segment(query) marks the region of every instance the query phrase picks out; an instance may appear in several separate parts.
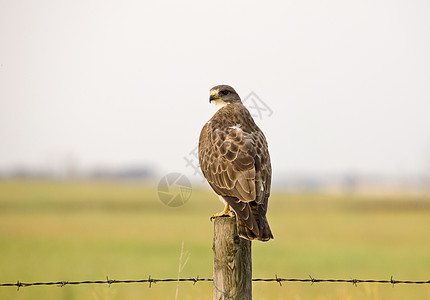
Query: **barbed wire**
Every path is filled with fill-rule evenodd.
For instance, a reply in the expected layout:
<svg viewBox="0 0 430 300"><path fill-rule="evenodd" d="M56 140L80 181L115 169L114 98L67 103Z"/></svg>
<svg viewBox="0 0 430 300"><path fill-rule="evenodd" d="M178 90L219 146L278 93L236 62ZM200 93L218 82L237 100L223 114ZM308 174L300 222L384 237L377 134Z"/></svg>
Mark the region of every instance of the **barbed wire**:
<svg viewBox="0 0 430 300"><path fill-rule="evenodd" d="M18 291L21 287L40 286L56 286L63 287L67 285L96 284L108 284L108 288L113 284L123 283L121 284L140 283L149 283L149 289L154 284L161 282L193 282L193 286L198 282L213 282L213 278L198 278L200 276L188 278L153 278L149 275L148 279L126 280L118 280L110 279L107 275L105 280L95 280L73 281L64 281L38 282L29 282L29 283L18 281L15 283L0 283L0 287L17 287ZM360 283L369 283L390 284L394 287L395 284L430 284L430 280L424 281L402 280L394 280L392 275L389 280L359 279L323 279L315 278L309 274L309 278L300 279L296 278L286 278L278 277L275 273L275 278L253 278L252 282L278 282L282 287L282 282L310 282L311 284L318 283L352 283L355 287Z"/></svg>

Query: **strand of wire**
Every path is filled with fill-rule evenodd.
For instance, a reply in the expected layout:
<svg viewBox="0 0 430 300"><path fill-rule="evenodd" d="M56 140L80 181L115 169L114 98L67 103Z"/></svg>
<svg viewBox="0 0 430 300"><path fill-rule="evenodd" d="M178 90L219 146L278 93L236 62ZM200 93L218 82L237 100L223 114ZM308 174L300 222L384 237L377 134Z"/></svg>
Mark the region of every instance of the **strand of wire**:
<svg viewBox="0 0 430 300"><path fill-rule="evenodd" d="M105 280L66 281L38 282L33 282L29 283L18 281L15 283L0 283L0 287L17 287L18 291L21 287L40 286L56 286L63 287L67 285L96 284L107 284L109 287L113 284L147 283L148 283L150 288L154 284L161 282L193 282L193 285L199 282L212 282L213 278L198 278L200 276L188 278L169 278L159 279L148 277L148 279L128 280L117 280L111 279L107 276ZM312 284L317 283L351 283L356 286L360 283L371 283L390 284L394 286L396 284L430 284L430 280L424 281L402 280L396 280L392 277L388 280L358 279L323 279L315 278L309 274L309 278L304 278L300 279L294 278L282 278L275 275L275 278L253 278L252 282L278 282L282 287L282 282L307 282Z"/></svg>

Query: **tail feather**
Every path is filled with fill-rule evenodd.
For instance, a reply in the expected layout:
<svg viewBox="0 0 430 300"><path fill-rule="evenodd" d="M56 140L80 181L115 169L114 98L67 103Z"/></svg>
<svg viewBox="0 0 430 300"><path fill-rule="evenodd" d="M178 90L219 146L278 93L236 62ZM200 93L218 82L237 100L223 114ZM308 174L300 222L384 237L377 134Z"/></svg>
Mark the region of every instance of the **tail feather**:
<svg viewBox="0 0 430 300"><path fill-rule="evenodd" d="M248 228L242 220L236 216L237 224L238 235L246 239L251 240L269 241L269 240L274 238L266 218L263 222L262 230L259 233L259 235L257 235L252 231Z"/></svg>
<svg viewBox="0 0 430 300"><path fill-rule="evenodd" d="M238 234L242 237L251 240L269 241L269 240L274 238L272 233L266 217L266 210L263 205L258 204L255 202L249 202L248 205L250 206L252 214L251 218L256 220L258 230L251 230L243 220L237 214L236 218L237 220Z"/></svg>
<svg viewBox="0 0 430 300"><path fill-rule="evenodd" d="M267 196L262 204L258 204L254 201L248 202L242 201L235 197L231 197L223 196L224 200L233 208L236 214L237 226L238 234L242 237L249 240L254 240L267 241L274 238L273 236L266 217L267 207L267 203L268 199Z"/></svg>

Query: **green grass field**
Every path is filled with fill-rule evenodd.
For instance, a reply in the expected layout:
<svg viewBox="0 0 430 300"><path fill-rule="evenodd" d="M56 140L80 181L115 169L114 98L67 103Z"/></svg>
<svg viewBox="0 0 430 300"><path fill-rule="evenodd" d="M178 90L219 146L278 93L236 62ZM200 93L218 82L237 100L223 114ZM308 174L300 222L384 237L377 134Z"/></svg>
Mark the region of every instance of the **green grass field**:
<svg viewBox="0 0 430 300"><path fill-rule="evenodd" d="M76 280L104 280L108 274L111 279L133 279L177 277L181 242L190 257L180 277L212 277L212 235L213 225L209 220L210 215L222 209L222 205L214 194L208 190L194 190L190 199L184 206L177 208L166 208L158 199L156 187L129 183L87 182L0 181L0 282ZM271 198L268 218L276 239L268 243L253 242L253 277L269 277L308 278L309 274L317 278L336 278L389 279L392 274L395 279L430 280L430 197L392 197L334 196L307 194L274 194ZM430 285L396 285L360 284L356 288L352 284L334 283L285 283L281 286L276 283L253 283L254 299L430 299ZM175 299L176 283L158 283L149 288L147 284L91 285L56 287L26 287L17 291L15 287L0 287L0 299ZM194 286L186 282L179 285L179 299L212 299L212 283L199 282Z"/></svg>

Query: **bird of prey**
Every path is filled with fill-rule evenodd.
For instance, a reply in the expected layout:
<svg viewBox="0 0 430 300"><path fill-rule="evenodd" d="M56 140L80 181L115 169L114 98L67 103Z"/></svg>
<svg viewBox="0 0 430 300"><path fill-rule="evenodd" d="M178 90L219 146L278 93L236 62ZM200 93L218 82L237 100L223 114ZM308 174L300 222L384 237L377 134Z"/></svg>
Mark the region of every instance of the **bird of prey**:
<svg viewBox="0 0 430 300"><path fill-rule="evenodd" d="M224 211L213 215L211 219L224 216L236 216L238 233L242 237L249 240L267 241L273 238L266 216L271 186L271 165L267 142L263 133L255 123L251 115L234 89L227 85L219 85L211 88L209 101L215 104L217 111L209 121L202 128L199 141L199 163L203 174L212 188L219 196L221 201L225 203Z"/></svg>

